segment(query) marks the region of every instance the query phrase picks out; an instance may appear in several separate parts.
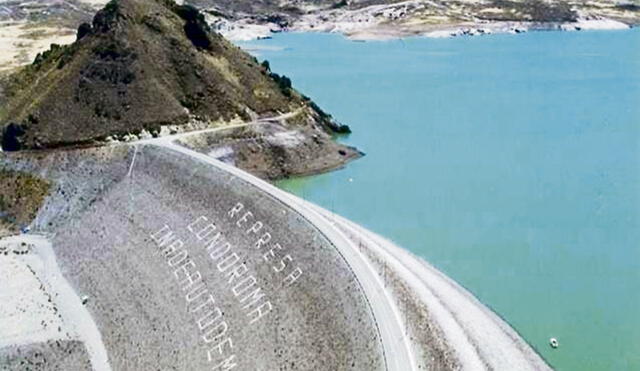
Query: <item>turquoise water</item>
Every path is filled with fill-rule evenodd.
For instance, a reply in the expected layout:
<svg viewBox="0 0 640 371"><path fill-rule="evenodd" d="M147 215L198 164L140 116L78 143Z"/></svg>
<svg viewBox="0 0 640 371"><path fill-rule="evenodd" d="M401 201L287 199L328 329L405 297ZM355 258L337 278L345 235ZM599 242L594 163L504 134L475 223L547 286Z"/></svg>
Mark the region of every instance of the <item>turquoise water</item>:
<svg viewBox="0 0 640 371"><path fill-rule="evenodd" d="M603 32L551 32L450 39L410 39L402 41L355 43L333 34L283 34L251 45L265 47L258 56L269 60L273 70L291 77L297 87L355 132L343 141L361 148L368 155L344 169L323 175L283 182L279 185L360 223L420 255L465 286L506 319L558 370L640 370L640 34L639 30ZM553 351L548 345L549 337L559 338L560 348Z"/></svg>

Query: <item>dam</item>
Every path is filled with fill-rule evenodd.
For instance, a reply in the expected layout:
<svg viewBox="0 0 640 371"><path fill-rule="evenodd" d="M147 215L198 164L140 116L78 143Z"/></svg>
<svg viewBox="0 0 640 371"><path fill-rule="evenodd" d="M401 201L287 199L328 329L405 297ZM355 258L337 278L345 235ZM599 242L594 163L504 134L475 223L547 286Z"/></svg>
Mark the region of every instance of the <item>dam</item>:
<svg viewBox="0 0 640 371"><path fill-rule="evenodd" d="M181 133L179 142L172 136L100 147L6 154L3 166L48 180L52 188L26 233L3 239L1 245L16 241L36 241L25 255L0 254L0 267L38 267L44 250L53 252L45 268L3 278L7 283L28 278L41 283L42 292L50 298L53 306L37 306L40 292L25 291L24 301L0 312L0 330L15 329L16 322L29 317L34 324L20 336L5 338L0 349L0 364L14 371L27 363L46 369L82 368L104 370L150 369L271 370L360 370L497 369L544 370L550 367L509 325L465 290L433 267L389 241L345 219L286 192L239 169L208 156L208 148L191 149L188 145L188 135ZM37 325L55 317L59 332ZM67 284L52 278L48 271L59 271ZM65 301L70 310L53 311ZM0 297L5 297L9 286L2 285Z"/></svg>

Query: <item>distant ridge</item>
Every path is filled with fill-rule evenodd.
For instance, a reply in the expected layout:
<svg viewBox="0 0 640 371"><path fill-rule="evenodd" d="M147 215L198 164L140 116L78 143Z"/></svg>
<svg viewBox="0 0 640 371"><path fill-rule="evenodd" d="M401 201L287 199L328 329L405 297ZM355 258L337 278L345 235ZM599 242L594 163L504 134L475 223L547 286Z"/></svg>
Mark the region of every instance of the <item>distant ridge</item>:
<svg viewBox="0 0 640 371"><path fill-rule="evenodd" d="M270 72L267 64L261 65L252 57L210 30L202 15L193 7L168 0L113 0L95 15L92 24L82 24L79 28L76 42L68 46L52 45L51 49L38 55L33 64L11 76L6 91L6 102L0 109L0 122L3 126L3 149L8 150L52 148L70 145L90 144L108 137L147 131L155 135L163 125L184 125L195 122L208 123L238 119L249 121L257 117L299 110L304 113L297 124L319 128L327 132L347 129L336 124L314 104L291 88L290 80Z"/></svg>

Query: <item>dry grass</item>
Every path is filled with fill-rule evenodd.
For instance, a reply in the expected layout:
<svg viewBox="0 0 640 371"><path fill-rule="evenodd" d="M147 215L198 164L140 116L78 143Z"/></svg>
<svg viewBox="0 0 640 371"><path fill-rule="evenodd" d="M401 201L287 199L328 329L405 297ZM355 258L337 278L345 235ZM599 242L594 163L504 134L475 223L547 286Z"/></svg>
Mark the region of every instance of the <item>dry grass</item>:
<svg viewBox="0 0 640 371"><path fill-rule="evenodd" d="M0 169L0 234L4 234L8 232L14 233L22 227L27 225L33 220L44 201L50 189L50 184L45 180L26 173L10 170Z"/></svg>

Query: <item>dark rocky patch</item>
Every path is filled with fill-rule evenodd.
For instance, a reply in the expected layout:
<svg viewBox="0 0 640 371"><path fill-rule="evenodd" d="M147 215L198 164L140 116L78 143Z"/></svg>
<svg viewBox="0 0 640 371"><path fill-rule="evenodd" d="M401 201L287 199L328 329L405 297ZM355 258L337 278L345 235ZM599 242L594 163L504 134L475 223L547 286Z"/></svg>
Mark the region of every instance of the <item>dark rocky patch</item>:
<svg viewBox="0 0 640 371"><path fill-rule="evenodd" d="M478 16L482 19L502 21L520 21L525 20L535 22L573 22L577 20L577 13L572 9L570 4L563 2L547 2L540 0L529 1L493 0L492 5L498 8L514 10L515 14L511 12L506 12L501 15L492 15L488 17Z"/></svg>
<svg viewBox="0 0 640 371"><path fill-rule="evenodd" d="M22 144L21 137L26 133L23 127L14 123L10 123L4 128L2 136L2 151L17 151L22 148Z"/></svg>

